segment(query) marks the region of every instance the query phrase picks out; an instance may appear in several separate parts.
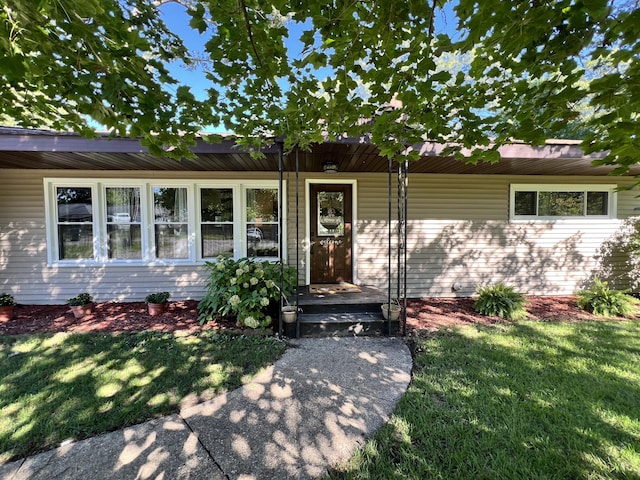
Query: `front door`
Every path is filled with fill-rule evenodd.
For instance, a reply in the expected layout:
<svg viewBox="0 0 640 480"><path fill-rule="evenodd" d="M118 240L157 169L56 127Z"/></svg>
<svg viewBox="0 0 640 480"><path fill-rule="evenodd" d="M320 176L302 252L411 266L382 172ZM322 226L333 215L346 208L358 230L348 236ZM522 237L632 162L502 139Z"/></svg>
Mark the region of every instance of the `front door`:
<svg viewBox="0 0 640 480"><path fill-rule="evenodd" d="M348 184L310 184L310 279L311 283L329 283L352 282L352 186Z"/></svg>

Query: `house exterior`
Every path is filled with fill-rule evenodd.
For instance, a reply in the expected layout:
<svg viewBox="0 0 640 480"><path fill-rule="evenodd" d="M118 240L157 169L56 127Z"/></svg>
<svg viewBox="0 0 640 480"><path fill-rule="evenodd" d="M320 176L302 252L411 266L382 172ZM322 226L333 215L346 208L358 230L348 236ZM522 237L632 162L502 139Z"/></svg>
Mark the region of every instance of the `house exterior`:
<svg viewBox="0 0 640 480"><path fill-rule="evenodd" d="M299 284L344 282L394 289L405 236L396 234L398 220L406 219L406 297L471 296L478 284L504 281L531 295L573 294L598 271L601 247L640 206L635 192L616 189L636 183L634 177L608 177L608 167L594 167L574 141L550 142L542 148L516 144L501 149L502 160L494 164L469 165L439 155L442 145L420 144L421 160L408 166L405 214L399 216L398 167L378 155L376 148L360 138L318 145L313 150L281 156L277 143L264 151L264 157L256 160L229 142L213 145L200 143L193 149L198 158L180 161L153 157L135 140L103 137L91 140L69 134L0 127L0 292L12 293L20 304L58 304L82 291L90 291L98 301L139 301L153 291L171 291L173 299L201 299L207 279L204 263L222 255L279 260L298 266ZM624 267L624 257L609 256L608 261Z"/></svg>

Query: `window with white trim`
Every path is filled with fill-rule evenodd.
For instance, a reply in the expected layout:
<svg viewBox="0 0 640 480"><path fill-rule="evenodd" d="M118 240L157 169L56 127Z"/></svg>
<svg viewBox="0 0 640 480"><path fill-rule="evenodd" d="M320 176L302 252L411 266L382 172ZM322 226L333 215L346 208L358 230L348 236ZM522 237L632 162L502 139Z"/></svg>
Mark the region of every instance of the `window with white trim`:
<svg viewBox="0 0 640 480"><path fill-rule="evenodd" d="M615 185L546 185L512 184L510 195L510 219L548 219L593 218L615 218L616 214L615 210L616 204Z"/></svg>
<svg viewBox="0 0 640 480"><path fill-rule="evenodd" d="M246 198L246 230L247 255L253 257L277 257L278 253L278 188L248 188L245 190Z"/></svg>
<svg viewBox="0 0 640 480"><path fill-rule="evenodd" d="M230 258L234 253L234 190L230 188L211 188L203 187L199 189L200 219L200 245L202 258L209 259L215 258L220 255Z"/></svg>
<svg viewBox="0 0 640 480"><path fill-rule="evenodd" d="M279 258L279 198L277 181L217 181L213 182L173 181L166 182L123 179L71 179L45 178L48 259L51 264L137 264L154 263L167 264L198 262L214 259L220 255L238 258L246 256L274 259Z"/></svg>
<svg viewBox="0 0 640 480"><path fill-rule="evenodd" d="M56 249L59 260L72 260L93 259L95 255L94 248L94 193L91 186L57 186L54 191L55 199L55 210L49 214L55 218Z"/></svg>

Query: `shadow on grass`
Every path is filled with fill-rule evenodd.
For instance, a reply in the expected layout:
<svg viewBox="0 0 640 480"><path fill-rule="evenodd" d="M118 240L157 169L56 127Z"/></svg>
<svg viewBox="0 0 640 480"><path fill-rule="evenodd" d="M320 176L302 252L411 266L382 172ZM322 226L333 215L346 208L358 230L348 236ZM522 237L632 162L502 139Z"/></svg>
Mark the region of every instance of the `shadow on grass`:
<svg viewBox="0 0 640 480"><path fill-rule="evenodd" d="M272 363L283 351L284 345L272 338L223 335L210 332L181 337L159 332L145 332L132 334L64 334L0 338L0 463L57 446L66 440L77 440L138 423L148 419L176 412L180 406L208 399L226 390L238 387L245 377Z"/></svg>
<svg viewBox="0 0 640 480"><path fill-rule="evenodd" d="M520 479L543 478L640 478L640 324L635 322L540 323L525 322L489 327L467 327L439 333L418 343L414 376L407 393L398 404L393 419L346 465L329 473L329 478L489 478Z"/></svg>

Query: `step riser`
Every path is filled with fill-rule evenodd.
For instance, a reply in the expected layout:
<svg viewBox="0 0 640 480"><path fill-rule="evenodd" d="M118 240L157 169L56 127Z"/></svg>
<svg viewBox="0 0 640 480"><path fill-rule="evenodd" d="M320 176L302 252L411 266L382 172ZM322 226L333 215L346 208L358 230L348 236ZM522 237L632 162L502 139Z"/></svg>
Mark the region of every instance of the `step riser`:
<svg viewBox="0 0 640 480"><path fill-rule="evenodd" d="M324 305L320 304L298 305L304 314L330 314L353 313L374 313L381 314L381 303L365 303L363 304L332 304Z"/></svg>
<svg viewBox="0 0 640 480"><path fill-rule="evenodd" d="M377 322L375 323L370 322L366 323L300 323L300 337L317 337L340 336L378 336L387 335L388 327L387 322ZM399 326L396 321L396 326L392 325L392 334L396 334L399 330Z"/></svg>

